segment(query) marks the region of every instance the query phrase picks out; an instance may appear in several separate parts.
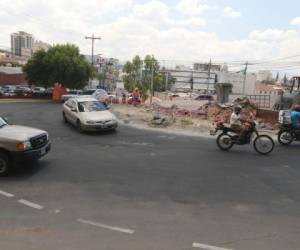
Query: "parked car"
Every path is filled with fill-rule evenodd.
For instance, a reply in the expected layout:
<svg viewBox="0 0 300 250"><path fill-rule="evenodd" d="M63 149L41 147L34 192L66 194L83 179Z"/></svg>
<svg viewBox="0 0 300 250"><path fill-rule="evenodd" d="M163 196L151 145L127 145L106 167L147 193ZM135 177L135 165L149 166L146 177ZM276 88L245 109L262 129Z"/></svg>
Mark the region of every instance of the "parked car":
<svg viewBox="0 0 300 250"><path fill-rule="evenodd" d="M110 97L109 96L107 92L103 89L96 89L92 95L95 98L99 101L105 103L107 103Z"/></svg>
<svg viewBox="0 0 300 250"><path fill-rule="evenodd" d="M12 85L4 85L2 88L3 95L6 96L11 96L15 95L16 86Z"/></svg>
<svg viewBox="0 0 300 250"><path fill-rule="evenodd" d="M63 109L62 114L64 122L69 123L77 127L78 131L82 132L83 131L89 131L110 130L114 130L117 128L118 124L116 117L112 114L104 104L100 102L96 99L92 97L82 97L80 98L72 98L67 101L63 104Z"/></svg>
<svg viewBox="0 0 300 250"><path fill-rule="evenodd" d="M21 96L27 96L31 94L32 92L32 91L29 87L21 86L17 86L14 92L15 92L16 95Z"/></svg>
<svg viewBox="0 0 300 250"><path fill-rule="evenodd" d="M34 94L40 94L45 93L46 89L43 87L34 87L32 90Z"/></svg>
<svg viewBox="0 0 300 250"><path fill-rule="evenodd" d="M29 127L8 124L7 120L1 117L0 118L0 175L2 176L8 174L13 167L17 165L26 161L35 161L44 156L50 151L51 147L48 134L46 131L41 130Z"/></svg>
<svg viewBox="0 0 300 250"><path fill-rule="evenodd" d="M68 93L61 96L61 101L64 102L71 98L74 98L80 95L81 95L82 91L83 90L71 90L67 92Z"/></svg>

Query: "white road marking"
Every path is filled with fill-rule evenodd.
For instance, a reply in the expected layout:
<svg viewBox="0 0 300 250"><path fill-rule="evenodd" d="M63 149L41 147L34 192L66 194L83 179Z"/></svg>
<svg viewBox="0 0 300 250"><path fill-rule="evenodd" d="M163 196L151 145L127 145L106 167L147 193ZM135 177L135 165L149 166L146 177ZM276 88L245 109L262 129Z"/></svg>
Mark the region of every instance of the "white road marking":
<svg viewBox="0 0 300 250"><path fill-rule="evenodd" d="M18 200L18 202L30 207L40 210L43 209L43 206L39 205L35 203L33 203L29 201L23 199L19 199L21 200Z"/></svg>
<svg viewBox="0 0 300 250"><path fill-rule="evenodd" d="M14 195L10 193L0 190L0 194L4 196L9 198L14 197Z"/></svg>
<svg viewBox="0 0 300 250"><path fill-rule="evenodd" d="M78 219L77 221L81 223L82 223L95 226L98 227L111 230L120 232L130 234L134 234L135 232L134 230L128 229L112 226L111 226L104 224L96 222L94 222L82 219Z"/></svg>
<svg viewBox="0 0 300 250"><path fill-rule="evenodd" d="M198 243L193 243L193 248L198 248L208 250L232 250L234 249L223 248L209 245Z"/></svg>

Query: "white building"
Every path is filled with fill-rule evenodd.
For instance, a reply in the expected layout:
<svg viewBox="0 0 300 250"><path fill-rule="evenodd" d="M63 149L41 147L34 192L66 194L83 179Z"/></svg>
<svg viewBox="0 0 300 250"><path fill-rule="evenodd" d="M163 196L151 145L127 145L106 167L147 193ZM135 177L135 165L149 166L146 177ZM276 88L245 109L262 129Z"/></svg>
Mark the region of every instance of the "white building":
<svg viewBox="0 0 300 250"><path fill-rule="evenodd" d="M11 52L13 56L22 56L22 48L28 49L32 49L32 48L34 41L33 35L22 31L17 32L19 33L15 33L11 34Z"/></svg>
<svg viewBox="0 0 300 250"><path fill-rule="evenodd" d="M272 81L273 77L272 72L269 70L262 70L258 72L257 75L257 81L261 82L266 81Z"/></svg>
<svg viewBox="0 0 300 250"><path fill-rule="evenodd" d="M256 80L257 80L256 75L251 73L246 75L246 78L243 73L239 73L226 71L223 71L218 74L218 82L223 83L230 83L233 85L232 92L233 94L240 95L251 95L255 94L255 90Z"/></svg>

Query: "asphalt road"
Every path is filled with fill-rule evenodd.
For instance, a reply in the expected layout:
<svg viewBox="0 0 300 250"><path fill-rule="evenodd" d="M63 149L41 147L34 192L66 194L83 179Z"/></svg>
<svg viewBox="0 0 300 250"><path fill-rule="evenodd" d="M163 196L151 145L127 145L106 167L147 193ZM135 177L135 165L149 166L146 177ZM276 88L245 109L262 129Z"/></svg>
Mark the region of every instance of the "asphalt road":
<svg viewBox="0 0 300 250"><path fill-rule="evenodd" d="M139 250L226 249L265 250L300 249L300 173L299 154L300 144L295 144L287 148L277 146L271 156L260 156L249 146L233 148L231 152L221 152L216 147L214 139L189 137L139 130L126 126L119 126L117 133L80 134L72 127L61 122L61 105L49 104L0 104L0 114L9 118L12 123L32 126L47 130L52 140L52 151L36 165L24 164L25 171L0 179L0 250L46 250L50 249L77 250Z"/></svg>

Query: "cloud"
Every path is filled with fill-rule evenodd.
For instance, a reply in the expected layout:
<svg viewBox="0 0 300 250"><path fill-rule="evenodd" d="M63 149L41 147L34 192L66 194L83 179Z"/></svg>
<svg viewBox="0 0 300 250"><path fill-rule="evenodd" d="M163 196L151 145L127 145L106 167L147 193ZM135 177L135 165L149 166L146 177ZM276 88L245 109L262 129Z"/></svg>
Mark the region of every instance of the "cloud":
<svg viewBox="0 0 300 250"><path fill-rule="evenodd" d="M272 29L269 29L265 30L255 30L251 32L249 36L251 38L249 39L264 40L275 40L292 39L298 36L300 34L295 30L286 30Z"/></svg>
<svg viewBox="0 0 300 250"><path fill-rule="evenodd" d="M300 17L297 17L293 19L290 24L293 25L300 25Z"/></svg>
<svg viewBox="0 0 300 250"><path fill-rule="evenodd" d="M187 19L175 21L173 22L175 26L184 27L188 29L199 29L205 26L206 26L206 20L202 18L189 18L191 19Z"/></svg>
<svg viewBox="0 0 300 250"><path fill-rule="evenodd" d="M237 11L236 12L233 8L229 7L225 7L223 10L223 14L225 17L236 18L237 18L241 17L241 13Z"/></svg>
<svg viewBox="0 0 300 250"><path fill-rule="evenodd" d="M75 0L53 0L49 1L27 0L25 5L24 0L14 0L14 6L10 5L10 0L1 0L0 7L0 46L10 47L10 33L21 30L31 33L38 39L51 43L73 43L79 46L82 53L90 54L91 48L91 42L83 38L87 35L94 34L103 38L95 43L95 54L101 53L106 57L115 57L123 60L127 60L138 54L142 56L149 53L161 59L167 59L207 61L210 59L223 61L242 60L252 60L287 56L300 54L300 38L299 31L293 30L268 29L264 30L255 30L243 39L225 39L213 32L205 31L204 27L209 21L193 14L203 12L203 10L211 7L202 7L207 2L201 1L189 0L195 8L181 8L187 16L176 19L171 7L163 1L156 0L148 1L142 4L136 4L131 0L91 0L87 1ZM181 0L181 4L189 2Z"/></svg>
<svg viewBox="0 0 300 250"><path fill-rule="evenodd" d="M199 0L182 0L176 5L176 9L180 12L186 15L192 15L190 16L197 15L202 14L202 13L210 8L210 6L204 3L206 2Z"/></svg>

